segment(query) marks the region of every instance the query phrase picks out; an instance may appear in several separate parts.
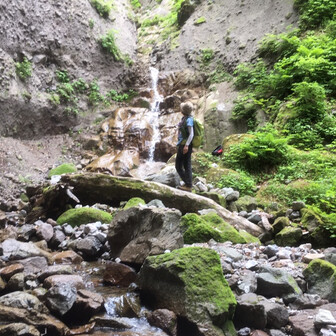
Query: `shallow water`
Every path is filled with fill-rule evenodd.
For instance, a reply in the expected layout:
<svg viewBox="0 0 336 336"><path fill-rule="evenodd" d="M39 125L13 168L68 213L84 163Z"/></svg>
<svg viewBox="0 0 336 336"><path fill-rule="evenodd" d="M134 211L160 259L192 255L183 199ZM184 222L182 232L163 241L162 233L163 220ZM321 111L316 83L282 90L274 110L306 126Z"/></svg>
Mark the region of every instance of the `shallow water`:
<svg viewBox="0 0 336 336"><path fill-rule="evenodd" d="M125 329L120 329L100 327L95 327L92 333L88 334L83 334L81 335L108 336L106 335L115 336L168 336L161 329L150 326L146 318L143 317L146 309L142 306L140 314L141 318L136 318L122 317L118 316L116 306L122 301L122 297L134 295L131 289L113 286L104 285L102 281L105 264L98 262L93 262L89 263L86 263L80 272L86 283L86 288L102 295L105 300L105 313L104 318L116 318L126 325L130 326L130 328Z"/></svg>

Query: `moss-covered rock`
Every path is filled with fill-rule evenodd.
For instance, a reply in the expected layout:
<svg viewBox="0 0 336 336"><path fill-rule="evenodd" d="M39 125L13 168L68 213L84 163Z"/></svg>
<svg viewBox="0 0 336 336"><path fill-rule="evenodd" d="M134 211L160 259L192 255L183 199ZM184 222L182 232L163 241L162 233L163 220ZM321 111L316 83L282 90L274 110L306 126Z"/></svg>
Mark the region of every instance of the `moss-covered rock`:
<svg viewBox="0 0 336 336"><path fill-rule="evenodd" d="M234 243L245 243L246 241L239 233L238 231L216 214L215 213L211 213L201 216L194 213L189 213L191 214L187 214L181 218L181 224L184 230L184 239L185 243L190 244L200 242L206 242L212 239L218 242L232 241Z"/></svg>
<svg viewBox="0 0 336 336"><path fill-rule="evenodd" d="M308 267L302 272L308 284L308 292L311 293L318 294L322 299L327 299L331 302L336 302L336 266L331 263L330 262L318 259L315 259L309 263Z"/></svg>
<svg viewBox="0 0 336 336"><path fill-rule="evenodd" d="M243 230L239 230L239 234L245 239L246 243L253 243L261 245L261 241L256 237L247 232L248 231Z"/></svg>
<svg viewBox="0 0 336 336"><path fill-rule="evenodd" d="M199 194L205 197L207 197L213 200L218 204L225 208L226 208L226 204L227 205L225 197L217 193L213 192L201 192Z"/></svg>
<svg viewBox="0 0 336 336"><path fill-rule="evenodd" d="M257 202L255 198L251 196L246 195L244 196L239 198L235 203L236 206L238 211L245 211L250 212L257 209Z"/></svg>
<svg viewBox="0 0 336 336"><path fill-rule="evenodd" d="M142 198L136 197L131 198L126 204L125 203L124 210L125 210L129 208L141 205L145 205L146 203Z"/></svg>
<svg viewBox="0 0 336 336"><path fill-rule="evenodd" d="M276 219L273 225L272 225L274 233L276 234L278 233L285 228L290 226L290 221L288 217L282 216L277 218Z"/></svg>
<svg viewBox="0 0 336 336"><path fill-rule="evenodd" d="M57 222L60 225L67 223L74 227L74 226L78 226L82 224L85 224L94 222L99 221L103 223L110 223L113 217L112 215L104 211L94 208L85 207L79 208L71 209L65 212L60 216L58 217Z"/></svg>
<svg viewBox="0 0 336 336"><path fill-rule="evenodd" d="M54 168L49 171L48 175L49 179L50 177L56 175L60 175L70 173L77 172L77 169L74 164L69 163L65 163L61 165Z"/></svg>
<svg viewBox="0 0 336 336"><path fill-rule="evenodd" d="M276 233L275 240L276 244L280 246L298 246L302 237L302 230L299 228L290 227L286 227L277 234Z"/></svg>
<svg viewBox="0 0 336 336"><path fill-rule="evenodd" d="M178 316L186 318L200 327L207 327L213 330L224 328L225 323L233 317L236 304L235 298L227 282L223 276L219 256L215 251L209 249L197 247L188 247L173 251L173 252L147 258L140 271L138 283L143 297L153 309L164 308L174 311ZM219 335L218 331L214 335ZM223 331L219 334L223 335Z"/></svg>
<svg viewBox="0 0 336 336"><path fill-rule="evenodd" d="M308 230L310 234L309 236L309 240L313 245L315 247L324 247L331 246L335 243L330 239L330 232L326 229L322 219L316 212L309 208L302 208L301 211L302 218L301 220L301 224L304 228Z"/></svg>

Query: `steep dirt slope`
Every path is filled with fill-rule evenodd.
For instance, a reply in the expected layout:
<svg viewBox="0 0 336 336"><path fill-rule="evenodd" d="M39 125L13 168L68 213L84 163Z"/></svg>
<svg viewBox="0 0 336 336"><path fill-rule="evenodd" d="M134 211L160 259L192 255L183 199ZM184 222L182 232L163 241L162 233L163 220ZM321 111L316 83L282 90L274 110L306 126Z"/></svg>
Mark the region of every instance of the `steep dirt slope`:
<svg viewBox="0 0 336 336"><path fill-rule="evenodd" d="M194 4L194 10L182 27L180 34L176 42L177 48L170 48L170 39L155 49L153 56L157 61L161 70L173 70L196 67L202 63L201 58L203 49L210 49L215 53L215 58L221 61L227 70L232 70L240 62L249 61L254 58L260 40L268 33L280 33L284 31L291 25L296 25L298 17L293 5L294 0L239 0L235 1L227 0L214 0L210 1L188 1Z"/></svg>
<svg viewBox="0 0 336 336"><path fill-rule="evenodd" d="M1 104L0 121L0 135L13 135L24 139L63 132L68 130L69 126L77 123L77 116L57 104L51 104L49 91L56 91L56 70L67 70L72 80L82 78L88 83L96 79L101 89L117 89L125 86L125 79L131 68L124 62L117 62L104 50L99 42L100 37L111 30L115 31L116 44L123 54L135 60L136 38L135 24L128 17L130 6L127 0L116 1L114 6L108 18L101 17L88 0L66 0L62 1L32 0L6 1L0 4L0 100ZM23 61L25 56L32 64L32 76L22 80L16 75L15 64ZM78 109L84 111L89 107L84 104Z"/></svg>

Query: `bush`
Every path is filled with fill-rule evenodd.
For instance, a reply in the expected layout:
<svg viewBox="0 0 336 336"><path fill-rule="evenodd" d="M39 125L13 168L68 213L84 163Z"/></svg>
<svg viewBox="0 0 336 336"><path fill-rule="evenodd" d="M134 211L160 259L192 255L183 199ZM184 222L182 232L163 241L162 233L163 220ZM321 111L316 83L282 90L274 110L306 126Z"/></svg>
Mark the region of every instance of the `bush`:
<svg viewBox="0 0 336 336"><path fill-rule="evenodd" d="M297 37L298 31L294 30L287 34L283 33L278 35L270 34L266 35L266 36L261 42L258 51L260 56L270 59L277 60L280 58L290 56L295 53L297 49L300 44L300 40L298 36Z"/></svg>
<svg viewBox="0 0 336 336"><path fill-rule="evenodd" d="M102 36L100 40L101 42L102 47L108 51L113 57L115 61L122 61L123 59L122 53L120 51L115 42L115 40L114 31L110 30L105 36Z"/></svg>
<svg viewBox="0 0 336 336"><path fill-rule="evenodd" d="M24 59L22 62L18 62L15 64L16 70L16 72L20 79L24 80L32 75L32 65L25 56Z"/></svg>
<svg viewBox="0 0 336 336"><path fill-rule="evenodd" d="M333 0L295 0L295 5L299 8L300 14L300 27L304 30L309 29L316 28L320 26L324 26L329 20L335 19L336 15L335 16L336 10L336 2Z"/></svg>
<svg viewBox="0 0 336 336"><path fill-rule="evenodd" d="M217 187L222 188L226 187L230 187L239 192L241 196L248 195L254 195L255 193L256 184L253 178L248 174L242 171L240 172L230 172L229 171L227 175L222 175L220 179L217 184Z"/></svg>
<svg viewBox="0 0 336 336"><path fill-rule="evenodd" d="M229 151L224 154L224 162L234 168L241 168L246 169L250 172L255 172L266 171L282 163L287 161L288 157L289 147L286 139L280 137L274 133L266 132L255 132L253 138L246 139L240 144L230 146Z"/></svg>
<svg viewBox="0 0 336 336"><path fill-rule="evenodd" d="M107 18L112 8L113 2L112 0L91 0L91 3L95 9L96 9L100 16Z"/></svg>

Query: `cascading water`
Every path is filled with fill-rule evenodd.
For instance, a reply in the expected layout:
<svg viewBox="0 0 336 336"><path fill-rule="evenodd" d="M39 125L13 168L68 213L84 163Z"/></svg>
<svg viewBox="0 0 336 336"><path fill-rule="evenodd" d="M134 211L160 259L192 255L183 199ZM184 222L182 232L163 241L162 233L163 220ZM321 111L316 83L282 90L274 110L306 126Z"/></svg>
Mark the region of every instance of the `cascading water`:
<svg viewBox="0 0 336 336"><path fill-rule="evenodd" d="M148 161L153 163L154 159L154 155L156 143L160 142L159 118L160 106L160 102L164 101L163 100L163 97L159 94L157 86L158 80L159 72L156 68L150 67L150 71L152 82L152 87L154 95L153 96L153 101L151 105L151 115L150 124L152 125L153 129L153 134L152 138L150 142L149 154L149 158Z"/></svg>

